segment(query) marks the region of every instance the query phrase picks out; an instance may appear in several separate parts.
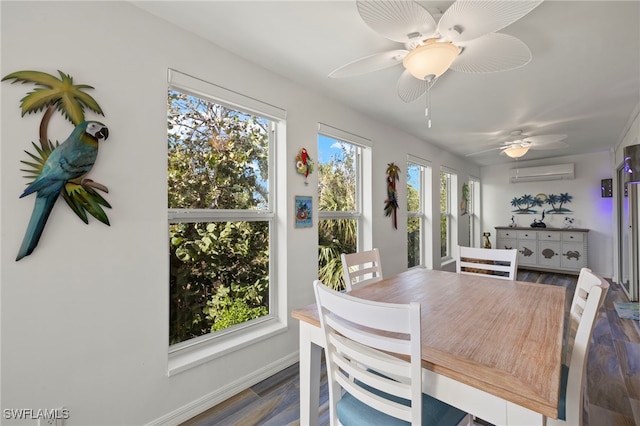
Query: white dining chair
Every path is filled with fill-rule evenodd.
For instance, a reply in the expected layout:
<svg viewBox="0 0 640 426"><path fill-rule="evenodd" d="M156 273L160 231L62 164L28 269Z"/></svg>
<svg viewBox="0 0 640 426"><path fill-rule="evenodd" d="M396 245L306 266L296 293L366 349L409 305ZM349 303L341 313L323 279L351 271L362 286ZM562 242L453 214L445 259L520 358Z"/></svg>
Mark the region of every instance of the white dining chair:
<svg viewBox="0 0 640 426"><path fill-rule="evenodd" d="M382 267L380 257L379 250L376 248L368 251L364 251L348 254L342 254L341 258L346 291L350 291L354 288L370 284L379 281L383 279Z"/></svg>
<svg viewBox="0 0 640 426"><path fill-rule="evenodd" d="M580 272L571 306L562 363L559 411L557 419L547 419L547 426L583 426L583 401L588 353L598 312L603 303L609 288L609 284L605 279L586 268L582 268Z"/></svg>
<svg viewBox="0 0 640 426"><path fill-rule="evenodd" d="M492 249L458 246L456 261L456 271L459 273L482 276L490 275L494 278L509 280L515 280L517 275L517 249Z"/></svg>
<svg viewBox="0 0 640 426"><path fill-rule="evenodd" d="M370 301L332 290L317 280L313 283L321 326L324 335L330 407L330 425L392 425L409 423L413 425L458 425L467 414L437 399L422 393L421 338L420 303L398 304ZM403 359L389 354L391 353L402 355Z"/></svg>

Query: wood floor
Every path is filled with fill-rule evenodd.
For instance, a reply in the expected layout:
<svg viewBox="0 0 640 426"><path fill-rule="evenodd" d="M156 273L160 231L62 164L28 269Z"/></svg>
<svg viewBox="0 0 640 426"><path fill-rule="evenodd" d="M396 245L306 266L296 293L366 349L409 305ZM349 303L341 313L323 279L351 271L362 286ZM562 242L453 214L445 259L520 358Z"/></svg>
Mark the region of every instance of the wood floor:
<svg viewBox="0 0 640 426"><path fill-rule="evenodd" d="M618 285L612 284L596 324L587 367L587 385L584 411L584 426L640 426L640 328L634 321L619 319L612 302L628 300ZM232 426L266 425L279 426L299 424L299 386L298 363L290 367L186 422L182 426ZM567 313L570 306L576 282L576 276L519 270L517 280L543 283L567 288ZM326 377L323 373L319 425L329 425Z"/></svg>

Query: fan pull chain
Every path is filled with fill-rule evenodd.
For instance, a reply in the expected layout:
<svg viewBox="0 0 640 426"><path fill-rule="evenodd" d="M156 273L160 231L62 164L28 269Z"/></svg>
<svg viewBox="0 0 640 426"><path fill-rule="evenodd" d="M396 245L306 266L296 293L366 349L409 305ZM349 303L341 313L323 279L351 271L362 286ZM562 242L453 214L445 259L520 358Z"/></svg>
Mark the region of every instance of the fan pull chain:
<svg viewBox="0 0 640 426"><path fill-rule="evenodd" d="M430 86L428 81L427 83L426 102L425 115L427 119L428 128L430 129L432 127L431 120L431 103Z"/></svg>

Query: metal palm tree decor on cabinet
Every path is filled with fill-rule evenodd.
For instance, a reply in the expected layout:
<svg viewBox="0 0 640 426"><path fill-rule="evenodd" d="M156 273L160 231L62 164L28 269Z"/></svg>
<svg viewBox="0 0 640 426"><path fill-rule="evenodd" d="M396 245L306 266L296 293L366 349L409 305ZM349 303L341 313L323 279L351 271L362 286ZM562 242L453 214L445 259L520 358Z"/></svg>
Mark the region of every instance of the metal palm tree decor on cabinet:
<svg viewBox="0 0 640 426"><path fill-rule="evenodd" d="M59 195L62 195L69 206L84 222L88 223L87 212L102 223L109 225L109 220L102 207L112 208L109 204L95 189L108 193L108 188L85 177L96 161L99 141L107 140L109 128L97 121L85 121L84 109L87 108L100 115L104 115L98 103L85 90L94 88L88 85L75 85L72 77L58 70L60 78L40 71L18 71L5 76L1 81L14 80L11 82L31 83L38 86L21 99L22 116L45 110L39 128L39 146L32 142L35 152L25 151L31 159L20 161L27 167L23 170L30 181L21 197L36 193L35 206L21 247L16 260L20 259L31 254L37 245L51 211ZM50 119L56 110L60 112L64 118L73 124L74 128L66 140L62 143L50 141L47 132Z"/></svg>

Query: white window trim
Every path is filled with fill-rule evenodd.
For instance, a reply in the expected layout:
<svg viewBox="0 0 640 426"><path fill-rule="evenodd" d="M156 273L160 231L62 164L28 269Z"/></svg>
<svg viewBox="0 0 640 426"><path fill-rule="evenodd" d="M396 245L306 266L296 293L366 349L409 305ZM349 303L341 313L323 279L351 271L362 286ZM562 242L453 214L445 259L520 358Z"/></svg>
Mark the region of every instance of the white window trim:
<svg viewBox="0 0 640 426"><path fill-rule="evenodd" d="M168 347L167 374L171 376L287 331L288 325L286 284L279 283L277 272L278 247L277 240L281 233L277 226L278 183L276 176L278 152L277 145L284 144L286 111L280 108L169 68L167 76L169 88L193 95L228 107L270 119L274 124L270 135L269 152L270 163L269 172L269 210L240 210L168 209L168 223L187 222L240 220L251 221L269 221L270 266L269 271L269 315L240 324L214 334L208 334L173 345Z"/></svg>

